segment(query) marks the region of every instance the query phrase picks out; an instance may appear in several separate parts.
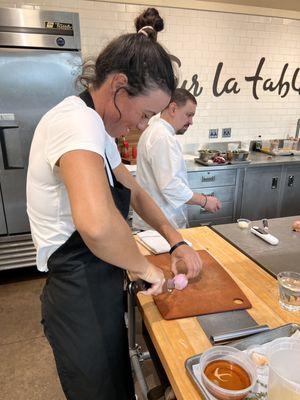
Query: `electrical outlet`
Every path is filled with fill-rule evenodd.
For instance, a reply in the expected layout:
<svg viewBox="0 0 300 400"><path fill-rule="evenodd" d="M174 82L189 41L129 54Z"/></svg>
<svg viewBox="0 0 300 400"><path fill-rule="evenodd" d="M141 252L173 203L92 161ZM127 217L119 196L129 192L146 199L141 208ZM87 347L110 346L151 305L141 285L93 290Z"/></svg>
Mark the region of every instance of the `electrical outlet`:
<svg viewBox="0 0 300 400"><path fill-rule="evenodd" d="M230 138L231 136L231 128L223 128L222 131L222 137L225 138Z"/></svg>
<svg viewBox="0 0 300 400"><path fill-rule="evenodd" d="M213 139L218 138L218 129L209 129L209 139Z"/></svg>

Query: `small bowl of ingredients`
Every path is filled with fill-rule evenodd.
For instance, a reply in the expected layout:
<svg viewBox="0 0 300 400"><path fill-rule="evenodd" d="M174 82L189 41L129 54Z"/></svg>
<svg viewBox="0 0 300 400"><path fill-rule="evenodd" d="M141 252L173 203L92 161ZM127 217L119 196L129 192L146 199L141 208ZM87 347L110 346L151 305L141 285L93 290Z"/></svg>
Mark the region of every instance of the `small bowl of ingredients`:
<svg viewBox="0 0 300 400"><path fill-rule="evenodd" d="M255 365L247 354L235 348L228 346L216 346L204 352L200 358L200 365L202 382L208 391L216 398L220 400L239 400L244 399L247 395L254 387L257 381L257 374Z"/></svg>
<svg viewBox="0 0 300 400"><path fill-rule="evenodd" d="M241 219L237 219L237 222L240 229L248 229L251 221L247 219L243 218L239 218Z"/></svg>

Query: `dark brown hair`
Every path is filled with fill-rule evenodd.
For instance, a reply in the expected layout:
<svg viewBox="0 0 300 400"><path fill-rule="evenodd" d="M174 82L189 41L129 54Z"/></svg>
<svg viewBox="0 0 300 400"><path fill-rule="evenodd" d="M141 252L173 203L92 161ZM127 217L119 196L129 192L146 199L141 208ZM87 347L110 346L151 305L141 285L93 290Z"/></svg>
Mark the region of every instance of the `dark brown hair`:
<svg viewBox="0 0 300 400"><path fill-rule="evenodd" d="M134 96L145 94L150 90L155 88L159 88L171 95L176 86L176 81L170 57L166 51L156 40L156 32L163 30L163 21L155 8L149 8L138 17L135 22L137 31L145 26L153 26L154 31L149 28L145 28L146 35L142 33L125 34L111 41L98 56L95 64L88 62L84 65L82 74L78 79L81 84L86 88L91 88L96 89L100 87L111 73L123 73L127 76L128 82L124 88L130 96Z"/></svg>
<svg viewBox="0 0 300 400"><path fill-rule="evenodd" d="M162 18L160 16L158 11L154 8L148 8L139 16L135 19L135 23L136 31L138 32L144 27L148 26L152 26L153 28L154 29L149 28L145 28L144 31L149 35L147 36L151 37L156 40L157 38L157 33L163 30L164 28L164 22Z"/></svg>
<svg viewBox="0 0 300 400"><path fill-rule="evenodd" d="M180 108L181 107L185 106L188 100L197 105L197 103L196 98L187 90L182 88L179 88L175 89L171 96L170 102L169 104L173 102L177 104Z"/></svg>

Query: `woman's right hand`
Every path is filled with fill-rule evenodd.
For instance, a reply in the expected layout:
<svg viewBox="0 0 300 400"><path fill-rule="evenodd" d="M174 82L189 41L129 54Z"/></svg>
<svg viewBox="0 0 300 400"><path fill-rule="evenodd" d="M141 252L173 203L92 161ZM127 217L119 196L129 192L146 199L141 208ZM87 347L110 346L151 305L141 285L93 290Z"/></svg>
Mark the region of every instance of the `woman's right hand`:
<svg viewBox="0 0 300 400"><path fill-rule="evenodd" d="M151 284L151 287L145 291L144 291L139 292L145 295L157 295L162 293L164 282L165 284L165 278L162 270L154 265L148 262L147 265L145 272L138 274L137 274L139 278Z"/></svg>

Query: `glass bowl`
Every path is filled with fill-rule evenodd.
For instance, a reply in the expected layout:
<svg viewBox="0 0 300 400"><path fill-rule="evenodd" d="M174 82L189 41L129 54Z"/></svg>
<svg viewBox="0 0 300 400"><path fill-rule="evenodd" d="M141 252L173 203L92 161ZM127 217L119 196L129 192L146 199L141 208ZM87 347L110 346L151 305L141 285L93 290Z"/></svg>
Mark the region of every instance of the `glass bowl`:
<svg viewBox="0 0 300 400"><path fill-rule="evenodd" d="M239 228L244 229L248 229L251 221L247 219L243 218L239 218L241 219L237 219L237 221Z"/></svg>
<svg viewBox="0 0 300 400"><path fill-rule="evenodd" d="M244 399L249 392L253 389L257 381L257 374L255 365L247 354L235 348L228 346L216 346L204 352L200 358L200 366L202 382L208 391L215 397L220 400L239 400ZM209 375L210 379L206 376Z"/></svg>

